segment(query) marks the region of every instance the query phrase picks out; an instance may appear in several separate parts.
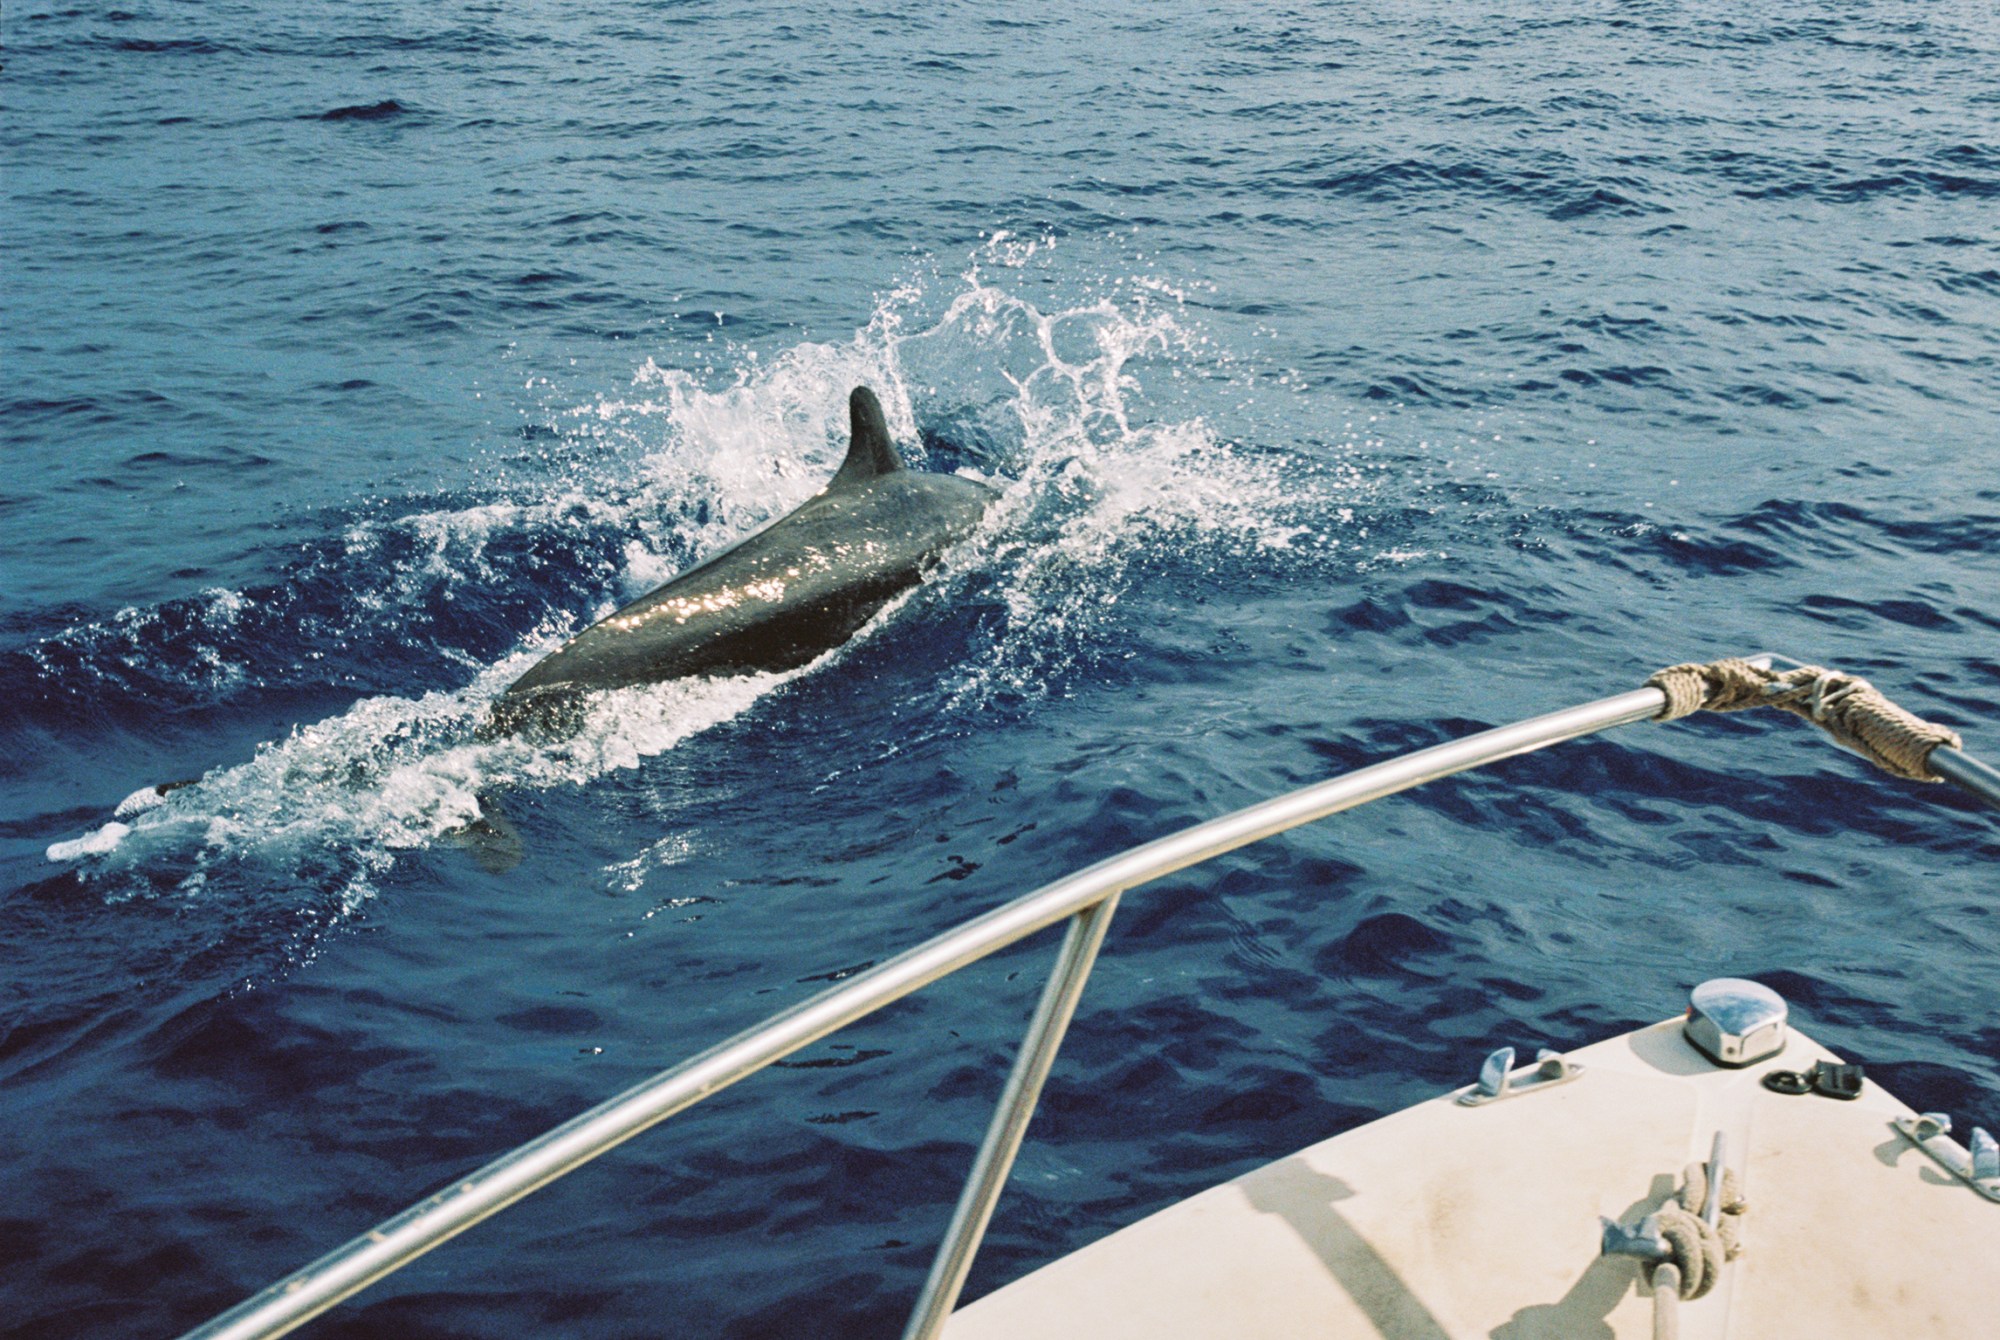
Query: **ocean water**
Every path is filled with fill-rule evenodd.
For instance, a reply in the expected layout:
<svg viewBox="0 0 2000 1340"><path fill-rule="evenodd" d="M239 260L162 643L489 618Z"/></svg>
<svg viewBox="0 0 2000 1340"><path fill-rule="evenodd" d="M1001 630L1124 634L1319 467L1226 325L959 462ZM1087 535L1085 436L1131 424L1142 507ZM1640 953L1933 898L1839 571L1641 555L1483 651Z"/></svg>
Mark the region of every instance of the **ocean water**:
<svg viewBox="0 0 2000 1340"><path fill-rule="evenodd" d="M167 3L63 7L6 8L0 280L0 1335L154 1337L194 1324L503 1150L846 974L1122 847L1380 757L1633 686L1659 665L1764 649L1857 670L1991 759L2000 752L2000 28L1990 4L1062 5ZM1793 721L1739 717L1624 729L1342 816L1127 896L970 1284L973 1296L1211 1183L1463 1081L1495 1045L1568 1047L1675 1012L1702 977L1749 974L1786 992L1801 1023L1917 1105L2000 1127L2000 825L1949 790L1876 777ZM863 1337L893 1333L916 1291L1053 950L1045 938L983 964L669 1122L314 1323L314 1336ZM990 479L1004 500L930 584L806 671L616 694L567 745L481 742L474 728L498 689L581 625L814 493L838 461L850 386L875 386L915 464ZM491 874L448 836L488 799L522 835L522 864ZM113 814L137 787L199 778L151 810Z"/></svg>

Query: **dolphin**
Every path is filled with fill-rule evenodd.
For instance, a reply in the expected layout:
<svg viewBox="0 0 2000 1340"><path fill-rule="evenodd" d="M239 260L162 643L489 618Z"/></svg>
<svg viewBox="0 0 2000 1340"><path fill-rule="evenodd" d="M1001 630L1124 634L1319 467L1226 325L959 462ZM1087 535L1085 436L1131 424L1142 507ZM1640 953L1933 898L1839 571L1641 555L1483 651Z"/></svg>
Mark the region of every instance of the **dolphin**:
<svg viewBox="0 0 2000 1340"><path fill-rule="evenodd" d="M865 386L850 393L851 441L844 461L826 488L777 521L590 626L523 674L496 700L491 725L500 734L528 727L573 729L586 693L700 675L726 675L797 668L844 642L891 599L921 582L944 550L971 534L998 491L967 477L909 471L893 445L879 401Z"/></svg>

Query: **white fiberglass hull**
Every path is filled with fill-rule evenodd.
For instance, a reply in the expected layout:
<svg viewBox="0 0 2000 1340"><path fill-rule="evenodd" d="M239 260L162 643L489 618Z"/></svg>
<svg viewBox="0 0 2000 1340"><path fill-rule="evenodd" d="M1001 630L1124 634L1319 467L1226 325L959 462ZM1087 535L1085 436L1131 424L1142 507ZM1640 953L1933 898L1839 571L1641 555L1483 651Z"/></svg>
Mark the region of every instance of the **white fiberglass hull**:
<svg viewBox="0 0 2000 1340"><path fill-rule="evenodd" d="M1326 1141L1157 1213L960 1309L945 1332L951 1340L1120 1340L1297 1340L1381 1336L1403 1340L1652 1337L1653 1305L1644 1270L1633 1258L1599 1255L1600 1215L1628 1223L1661 1206L1721 1130L1750 1208L1742 1219L1744 1249L1708 1296L1679 1305L1681 1337L1987 1340L2000 1333L2000 1207L1947 1175L1889 1123L1912 1112L1871 1082L1856 1101L1769 1092L1759 1081L1771 1069L1803 1070L1830 1054L1794 1029L1782 1053L1742 1070L1719 1069L1688 1044L1676 1019L1571 1053L1583 1072L1572 1082L1470 1108L1448 1094Z"/></svg>

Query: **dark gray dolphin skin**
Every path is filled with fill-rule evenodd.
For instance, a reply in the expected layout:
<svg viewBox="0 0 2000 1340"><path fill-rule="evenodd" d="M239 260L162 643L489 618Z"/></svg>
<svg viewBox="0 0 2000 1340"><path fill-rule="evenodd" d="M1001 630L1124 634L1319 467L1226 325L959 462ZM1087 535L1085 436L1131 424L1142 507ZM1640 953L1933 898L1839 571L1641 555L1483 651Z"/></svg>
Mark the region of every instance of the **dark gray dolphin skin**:
<svg viewBox="0 0 2000 1340"><path fill-rule="evenodd" d="M798 668L845 641L892 598L920 582L944 550L972 533L997 491L968 478L906 470L891 440L880 404L872 391L859 386L850 395L851 441L844 462L825 489L782 518L586 629L512 683L494 706L493 728L504 733L525 727L572 729L584 693L698 675L724 675Z"/></svg>

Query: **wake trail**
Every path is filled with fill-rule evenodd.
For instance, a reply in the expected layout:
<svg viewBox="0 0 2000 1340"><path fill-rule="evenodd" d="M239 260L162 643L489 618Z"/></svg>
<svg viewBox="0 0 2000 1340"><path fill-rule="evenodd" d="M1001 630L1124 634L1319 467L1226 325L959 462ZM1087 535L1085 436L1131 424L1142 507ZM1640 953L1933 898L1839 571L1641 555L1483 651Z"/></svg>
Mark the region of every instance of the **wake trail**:
<svg viewBox="0 0 2000 1340"><path fill-rule="evenodd" d="M680 681L595 695L577 733L556 742L482 738L480 727L504 687L579 628L784 514L825 486L844 451L848 390L874 386L911 469L960 470L1003 490L974 537L951 552L930 582L877 616L855 640L862 643L907 604L951 597L986 609L989 644L926 692L941 710L972 718L993 695L1034 695L1061 678L1118 617L1120 599L1147 566L1168 562L1310 564L1332 544L1339 510L1369 487L1359 471L1337 465L1309 470L1278 453L1243 450L1221 439L1203 416L1175 411L1181 381L1229 376L1204 336L1187 324L1180 294L1145 278L1045 311L1015 291L1014 270L1051 260L1044 242L991 238L939 299L921 282L885 294L869 324L844 343L802 342L766 359L743 353L727 385L705 387L693 372L645 360L625 391L562 411L564 453L554 472L518 496L353 523L342 536L333 579L349 581L379 629L394 630L407 610L476 599L521 572L500 555L586 545L602 565L571 578L596 604L580 610L557 593L516 648L489 666L447 639L420 649L432 658L474 670L470 683L413 695L375 694L163 795L138 793L105 825L46 849L111 899L142 892L195 895L228 883L306 881L356 908L399 857L480 819L483 794L586 784L738 718L799 675L817 673L846 649L790 672ZM101 650L115 654L145 637L146 612L128 612ZM244 620L243 600L216 594L214 620ZM227 644L203 674L228 678Z"/></svg>

